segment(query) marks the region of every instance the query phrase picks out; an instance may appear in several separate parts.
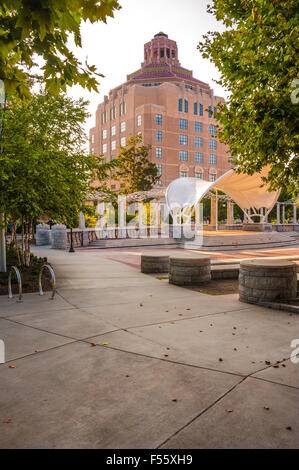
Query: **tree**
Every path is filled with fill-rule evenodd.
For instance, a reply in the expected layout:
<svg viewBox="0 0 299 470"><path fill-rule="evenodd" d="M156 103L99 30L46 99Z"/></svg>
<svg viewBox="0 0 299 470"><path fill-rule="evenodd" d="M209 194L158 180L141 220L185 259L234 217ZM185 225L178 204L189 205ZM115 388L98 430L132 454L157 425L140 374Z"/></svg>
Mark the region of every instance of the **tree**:
<svg viewBox="0 0 299 470"><path fill-rule="evenodd" d="M222 21L227 28L224 32L211 32L204 36L204 41L199 43L198 48L206 58L210 58L219 69L221 76L217 83L225 87L229 93L228 102L219 106L216 116L219 122L218 135L221 141L228 144L235 166L239 166L238 171L250 174L260 171L265 165L270 165L271 170L267 179L272 190L283 187L294 194L298 193L298 175L299 171L298 148L298 135L296 127L298 120L298 101L297 97L299 80L295 80L297 72L298 4L297 0L213 0L208 11L216 16L218 21Z"/></svg>
<svg viewBox="0 0 299 470"><path fill-rule="evenodd" d="M17 220L22 227L22 240L20 258L20 262L28 267L30 260L30 241L32 234L34 220L44 216L56 221L74 227L80 210L87 210L84 204L87 194L90 189L90 179L98 177L99 181L107 178L114 163L103 163L102 157L89 155L82 149L87 139L82 126L88 114L86 110L87 102L80 99L76 101L62 94L55 98L48 93L34 96L30 102L18 101L12 101L4 115L4 126L1 139L2 149L0 156L0 211L10 217L15 226Z"/></svg>
<svg viewBox="0 0 299 470"><path fill-rule="evenodd" d="M146 146L142 145L142 138L140 134L136 136L132 136L128 141L126 147L122 147L118 158L115 160L117 165L113 176L115 180L120 180L123 185L121 192L123 194L128 194L139 191L148 191L159 181L160 177L157 166L149 161L148 155L151 146Z"/></svg>
<svg viewBox="0 0 299 470"><path fill-rule="evenodd" d="M28 81L37 56L44 60L41 68L43 80L46 85L46 89L56 94L61 90L66 91L66 87L74 84L78 84L89 89L97 90L97 76L103 75L96 73L96 66L83 64L77 59L69 48L69 39L72 38L76 47L82 47L80 28L81 22L88 20L92 23L102 21L106 23L107 17L113 17L114 10L118 10L120 6L117 0L56 0L2 0L0 7L0 77L4 82L6 93L11 97L16 90L20 97L30 97L30 91Z"/></svg>

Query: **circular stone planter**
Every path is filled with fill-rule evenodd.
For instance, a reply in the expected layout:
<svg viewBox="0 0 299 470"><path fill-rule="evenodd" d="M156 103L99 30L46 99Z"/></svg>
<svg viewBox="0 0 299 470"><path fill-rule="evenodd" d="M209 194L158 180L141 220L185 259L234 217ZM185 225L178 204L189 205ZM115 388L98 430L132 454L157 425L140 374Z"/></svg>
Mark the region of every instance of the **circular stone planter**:
<svg viewBox="0 0 299 470"><path fill-rule="evenodd" d="M296 298L297 292L297 281L296 264L290 261L282 260L275 260L258 259L243 261L240 263L239 282L239 297L240 301L251 303L257 303L282 299L286 300Z"/></svg>
<svg viewBox="0 0 299 470"><path fill-rule="evenodd" d="M194 255L177 255L169 257L169 283L179 285L199 285L211 281L211 268L210 257L206 256Z"/></svg>
<svg viewBox="0 0 299 470"><path fill-rule="evenodd" d="M167 255L160 253L153 253L145 254L147 253L142 253L141 258L141 272L144 273L168 273L169 265L169 255Z"/></svg>

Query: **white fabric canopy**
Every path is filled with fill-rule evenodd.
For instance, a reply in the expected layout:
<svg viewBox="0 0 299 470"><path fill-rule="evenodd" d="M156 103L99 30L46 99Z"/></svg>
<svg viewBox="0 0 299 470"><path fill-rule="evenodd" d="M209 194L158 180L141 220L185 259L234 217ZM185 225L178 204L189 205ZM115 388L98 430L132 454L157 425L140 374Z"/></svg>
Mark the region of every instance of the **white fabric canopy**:
<svg viewBox="0 0 299 470"><path fill-rule="evenodd" d="M166 200L168 208L172 214L175 207L181 210L186 207L195 206L207 193L211 189L216 189L224 192L244 211L251 208L256 209L266 208L268 213L276 202L280 193L280 190L270 192L267 190L269 186L264 184L261 178L267 176L270 167L264 167L260 173L256 173L252 175L242 174L236 173L233 169L229 171L215 181L211 182L194 178L179 178L173 181L168 187L166 193Z"/></svg>

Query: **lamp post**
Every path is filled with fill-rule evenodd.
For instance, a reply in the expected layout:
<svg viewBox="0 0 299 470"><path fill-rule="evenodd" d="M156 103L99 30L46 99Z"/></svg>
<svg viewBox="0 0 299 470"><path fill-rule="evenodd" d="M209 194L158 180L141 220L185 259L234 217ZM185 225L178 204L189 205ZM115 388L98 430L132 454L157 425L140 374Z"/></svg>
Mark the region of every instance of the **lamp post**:
<svg viewBox="0 0 299 470"><path fill-rule="evenodd" d="M70 230L70 247L69 251L70 253L74 253L75 251L73 247L73 236L72 227Z"/></svg>

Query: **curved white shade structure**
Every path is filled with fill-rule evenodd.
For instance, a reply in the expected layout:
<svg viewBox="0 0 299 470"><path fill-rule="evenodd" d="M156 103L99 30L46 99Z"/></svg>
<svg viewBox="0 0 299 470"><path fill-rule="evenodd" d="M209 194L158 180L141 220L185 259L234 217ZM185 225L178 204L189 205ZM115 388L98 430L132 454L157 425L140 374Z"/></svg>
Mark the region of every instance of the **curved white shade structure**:
<svg viewBox="0 0 299 470"><path fill-rule="evenodd" d="M225 193L244 211L251 208L256 209L266 208L268 213L276 202L280 193L280 190L270 192L267 190L269 186L262 181L262 177L268 176L269 167L264 167L260 173L256 173L252 175L242 174L238 174L232 169L213 182L206 181L195 178L179 178L173 181L168 187L166 193L166 200L168 208L172 213L175 208L182 210L185 207L195 206L207 193L211 189L216 189Z"/></svg>

